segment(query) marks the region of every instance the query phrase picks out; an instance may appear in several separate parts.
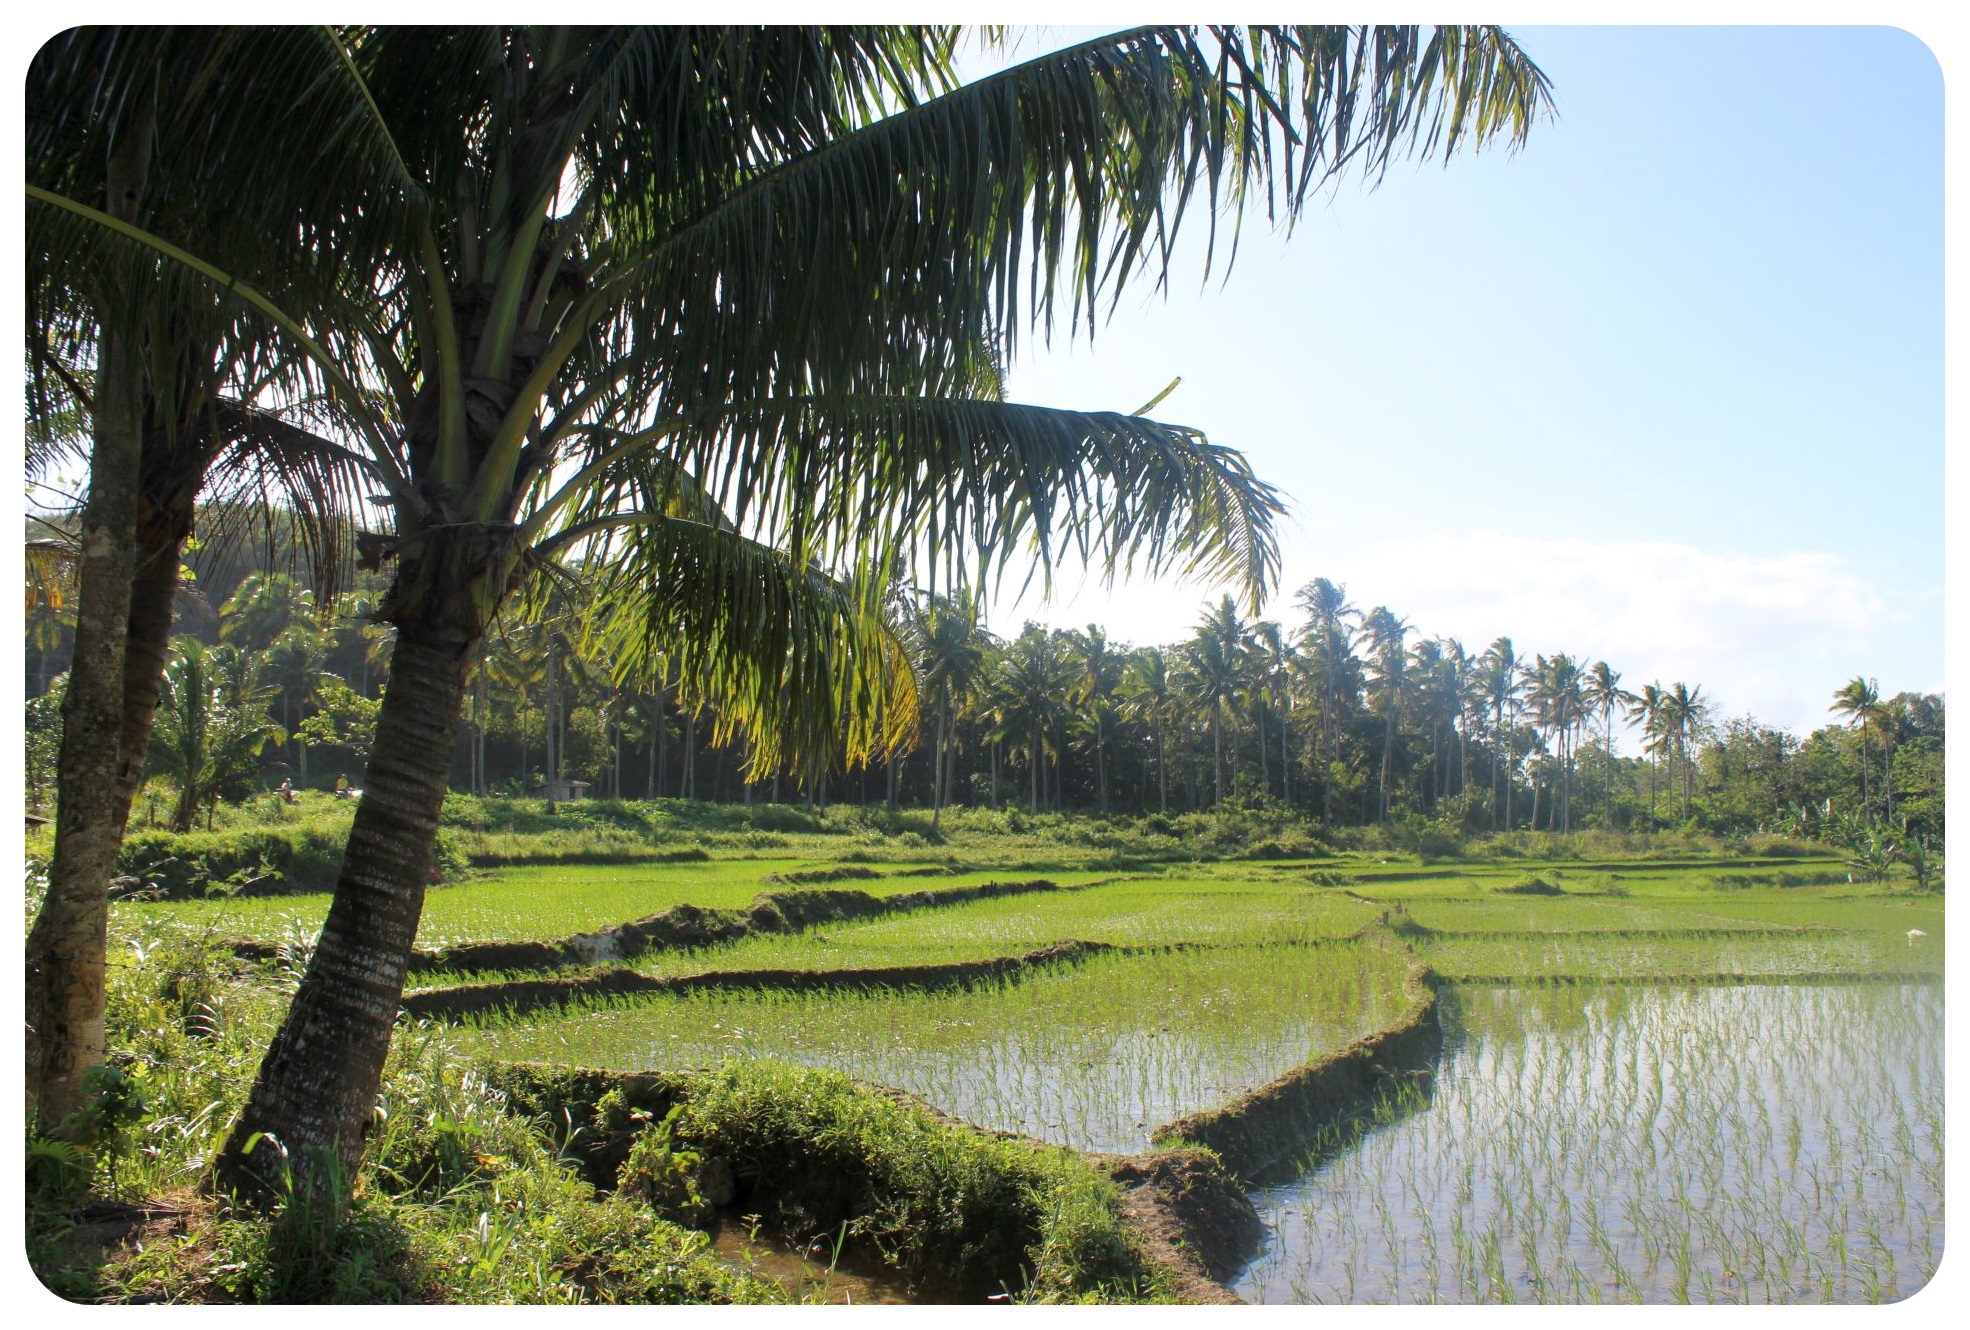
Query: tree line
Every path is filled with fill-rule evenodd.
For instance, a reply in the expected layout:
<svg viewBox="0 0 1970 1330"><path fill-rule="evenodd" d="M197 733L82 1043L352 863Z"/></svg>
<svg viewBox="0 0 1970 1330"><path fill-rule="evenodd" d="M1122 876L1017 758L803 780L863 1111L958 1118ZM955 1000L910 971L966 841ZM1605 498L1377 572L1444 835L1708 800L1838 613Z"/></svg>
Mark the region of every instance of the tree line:
<svg viewBox="0 0 1970 1330"><path fill-rule="evenodd" d="M892 748L855 762L838 750L819 763L751 770L743 729L679 680L625 685L595 637L592 607L574 591L550 597L537 614L494 627L468 677L464 722L451 762L450 785L483 796L583 792L595 798L879 803L933 810L953 804L1138 815L1268 802L1332 826L1433 818L1455 832L1691 829L1730 836L1777 830L1816 834L1840 815L1941 839L1943 700L1852 679L1831 698L1834 722L1803 738L1746 717L1721 718L1701 688L1680 681L1628 687L1613 666L1560 653L1523 658L1507 636L1474 653L1456 638L1424 637L1387 607L1354 608L1340 585L1317 578L1295 596L1298 622L1245 618L1229 596L1206 608L1188 639L1141 648L1113 641L1099 625L1057 631L1030 624L1009 640L990 633L973 594L897 596L887 619L918 715ZM184 596L149 767L178 786L170 824L187 828L202 804L288 779L307 786L361 778L390 661L391 632L369 620L377 586L322 597L305 576L196 553L185 585L226 597ZM53 710L46 695L29 705L31 791L51 785ZM30 683L61 662L60 648L31 658Z"/></svg>

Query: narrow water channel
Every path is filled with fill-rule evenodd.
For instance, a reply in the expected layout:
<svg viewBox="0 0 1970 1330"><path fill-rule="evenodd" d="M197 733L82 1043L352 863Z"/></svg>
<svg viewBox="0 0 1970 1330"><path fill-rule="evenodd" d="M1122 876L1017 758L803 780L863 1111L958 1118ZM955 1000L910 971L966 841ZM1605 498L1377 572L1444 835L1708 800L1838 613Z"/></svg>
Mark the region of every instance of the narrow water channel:
<svg viewBox="0 0 1970 1330"><path fill-rule="evenodd" d="M1905 1299L1929 1280L1943 1249L1943 985L1935 982L1669 987L1449 987L1442 996L1447 1045L1433 1091L1304 1175L1253 1196L1271 1233L1265 1250L1233 1284L1242 1297L1259 1302L1866 1302Z"/></svg>

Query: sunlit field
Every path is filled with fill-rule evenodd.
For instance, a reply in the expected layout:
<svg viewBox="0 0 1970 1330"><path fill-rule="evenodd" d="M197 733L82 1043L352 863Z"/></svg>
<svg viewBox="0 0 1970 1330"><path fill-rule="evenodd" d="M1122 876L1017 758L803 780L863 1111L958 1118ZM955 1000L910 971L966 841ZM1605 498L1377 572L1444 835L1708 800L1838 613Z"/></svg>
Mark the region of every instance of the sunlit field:
<svg viewBox="0 0 1970 1330"><path fill-rule="evenodd" d="M831 1070L910 1095L972 1126L1104 1154L1145 1153L1173 1143L1170 1124L1229 1105L1402 1020L1419 975L1437 985L1446 1044L1432 1078L1403 1080L1357 1117L1292 1140L1253 1194L1266 1235L1231 1287L1251 1301L1858 1302L1905 1298L1931 1275L1943 1244L1941 1031L1946 928L1941 895L1851 883L1838 861L1809 858L1435 861L1366 854L1063 870L1058 856L999 847L982 870L945 860L828 856L724 849L699 862L498 867L428 893L419 945L555 939L687 905L738 911L764 893L840 890L879 896L1045 879L1050 889L905 908L562 970L419 974L414 990L438 998L461 984L492 995L545 977L605 981L614 970L688 988L602 998L589 987L450 1020L461 1056L575 1068L672 1072L781 1062ZM116 927L293 942L302 956L328 898L307 895L118 904ZM1020 960L1069 942L1095 944L1065 957Z"/></svg>

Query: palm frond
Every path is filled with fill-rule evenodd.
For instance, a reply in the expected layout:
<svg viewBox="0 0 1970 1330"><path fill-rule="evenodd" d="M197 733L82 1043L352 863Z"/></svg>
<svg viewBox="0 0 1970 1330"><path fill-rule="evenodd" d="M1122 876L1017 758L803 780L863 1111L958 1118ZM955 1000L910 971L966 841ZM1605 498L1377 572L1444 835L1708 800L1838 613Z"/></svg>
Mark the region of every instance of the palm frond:
<svg viewBox="0 0 1970 1330"><path fill-rule="evenodd" d="M901 553L954 579L973 569L980 581L999 575L1015 555L1034 554L1045 578L1069 554L1109 576L1136 571L1234 582L1256 602L1276 579L1279 557L1271 522L1284 510L1278 492L1255 477L1241 455L1185 428L1116 413L1077 412L992 401L846 395L772 400L706 412L677 424L663 445L665 465L691 478L738 529L801 558L831 563L854 557L885 559ZM595 480L574 521L592 520L649 503L648 457L633 453Z"/></svg>
<svg viewBox="0 0 1970 1330"><path fill-rule="evenodd" d="M594 597L589 639L615 662L618 685L672 682L689 705L710 705L717 716L714 742L727 743L741 727L749 740L751 772L757 775L790 763L823 770L833 758L854 764L891 751L916 727L916 695L907 657L885 614L890 588L874 569L836 578L718 525L679 517L646 514L589 550L583 566Z"/></svg>

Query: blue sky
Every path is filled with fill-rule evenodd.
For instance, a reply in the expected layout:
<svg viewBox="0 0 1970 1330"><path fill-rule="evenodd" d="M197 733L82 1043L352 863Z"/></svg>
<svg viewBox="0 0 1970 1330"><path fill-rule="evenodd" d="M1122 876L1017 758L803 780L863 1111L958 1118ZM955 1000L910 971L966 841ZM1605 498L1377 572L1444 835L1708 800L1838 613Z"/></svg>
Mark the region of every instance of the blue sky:
<svg viewBox="0 0 1970 1330"><path fill-rule="evenodd" d="M1524 149L1393 168L1378 189L1350 180L1321 198L1289 238L1249 220L1235 270L1200 290L1194 256L1164 297L1132 291L1093 342L1028 349L1010 379L1016 400L1130 410L1180 373L1185 383L1156 412L1239 448L1295 505L1283 535L1286 593L1316 574L1344 581L1360 606L1387 603L1425 634L1454 634L1474 649L1508 633L1522 650L1605 657L1635 685L1656 678L1701 684L1726 710L1804 729L1824 723L1826 695L1855 672L1878 676L1885 690L1942 688L1942 74L1919 40L1890 28L1527 28L1513 33L1553 80L1558 118L1538 124ZM1066 582L1049 604L1003 598L992 619L1005 632L1029 616L1065 626L1094 620L1139 643L1184 636L1209 589L1135 582L1112 593ZM1283 595L1266 612L1291 619Z"/></svg>

